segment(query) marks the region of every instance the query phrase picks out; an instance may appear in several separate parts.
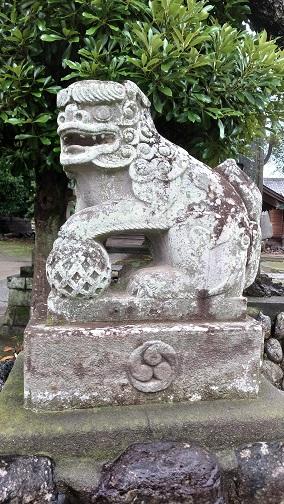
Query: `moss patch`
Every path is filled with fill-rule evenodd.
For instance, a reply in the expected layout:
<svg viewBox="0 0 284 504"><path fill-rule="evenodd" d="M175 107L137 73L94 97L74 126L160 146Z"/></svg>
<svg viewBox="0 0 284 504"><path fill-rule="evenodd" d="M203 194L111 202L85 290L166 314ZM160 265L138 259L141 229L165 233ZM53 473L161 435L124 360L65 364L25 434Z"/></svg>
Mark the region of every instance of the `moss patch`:
<svg viewBox="0 0 284 504"><path fill-rule="evenodd" d="M265 381L263 382L260 397L256 400L226 400L202 401L195 403L152 404L145 406L118 406L50 413L41 413L23 409L23 357L21 353L0 396L0 445L2 454L45 454L56 461L66 457L91 457L96 461L111 460L132 443L143 441L152 441L160 439L194 442L213 450L237 447L245 443L257 441L270 441L284 439L284 393L276 389Z"/></svg>

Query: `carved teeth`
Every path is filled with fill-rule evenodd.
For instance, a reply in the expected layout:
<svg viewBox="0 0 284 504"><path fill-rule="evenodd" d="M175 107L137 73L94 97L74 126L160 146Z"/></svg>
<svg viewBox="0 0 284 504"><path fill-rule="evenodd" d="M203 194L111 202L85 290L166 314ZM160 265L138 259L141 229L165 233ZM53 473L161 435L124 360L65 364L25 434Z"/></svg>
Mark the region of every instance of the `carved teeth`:
<svg viewBox="0 0 284 504"><path fill-rule="evenodd" d="M112 143L115 139L115 135L111 132L93 134L90 132L83 133L70 131L70 132L63 133L62 140L62 152L69 152L69 148L73 146L81 147L86 149L93 146L98 146L104 143ZM67 149L64 148L67 147Z"/></svg>

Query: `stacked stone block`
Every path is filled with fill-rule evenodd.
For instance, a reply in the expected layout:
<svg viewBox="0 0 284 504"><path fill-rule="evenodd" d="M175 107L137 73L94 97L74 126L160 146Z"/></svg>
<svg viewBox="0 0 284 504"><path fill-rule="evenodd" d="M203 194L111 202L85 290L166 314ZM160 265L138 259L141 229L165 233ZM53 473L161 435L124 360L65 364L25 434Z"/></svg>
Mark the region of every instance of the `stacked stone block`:
<svg viewBox="0 0 284 504"><path fill-rule="evenodd" d="M11 276L7 278L7 284L9 291L8 304L4 319L4 322L0 330L2 336L22 336L29 320L31 300L33 275L32 266L24 266L20 268L20 275Z"/></svg>

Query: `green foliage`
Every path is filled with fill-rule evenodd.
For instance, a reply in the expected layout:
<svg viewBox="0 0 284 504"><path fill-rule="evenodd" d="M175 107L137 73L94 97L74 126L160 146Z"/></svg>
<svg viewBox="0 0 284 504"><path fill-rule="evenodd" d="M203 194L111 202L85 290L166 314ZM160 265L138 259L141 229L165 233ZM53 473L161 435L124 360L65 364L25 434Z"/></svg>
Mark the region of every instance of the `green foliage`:
<svg viewBox="0 0 284 504"><path fill-rule="evenodd" d="M241 28L244 21L247 21L248 17L250 13L249 0L214 0L210 2L214 7L212 13L216 18L220 24L224 23L229 22L231 26Z"/></svg>
<svg viewBox="0 0 284 504"><path fill-rule="evenodd" d="M32 185L30 179L22 175L14 174L13 169L9 161L9 157L6 157L6 162L0 165L0 215L25 217L32 215L32 206L33 194Z"/></svg>
<svg viewBox="0 0 284 504"><path fill-rule="evenodd" d="M278 132L278 134L274 135L270 138L270 142L272 146L272 153L271 160L275 164L277 171L283 172L284 174L284 126L282 123L282 127ZM267 148L268 150L268 145Z"/></svg>
<svg viewBox="0 0 284 504"><path fill-rule="evenodd" d="M265 32L256 36L237 29L247 13L247 3L243 0L214 0L210 3L204 0L70 0L16 0L9 2L2 0L0 19L0 126L7 146L14 142L15 149L26 149L30 154L30 166L58 165L58 142L56 132L55 94L60 86L67 85L62 80L93 78L123 81L129 79L135 81L151 100L156 120L160 124L168 124L167 133L170 138L175 130L184 132L181 141L193 154L213 164L242 150L257 136L266 135L266 124L277 125L284 115L283 104L284 55L273 41L268 41Z"/></svg>

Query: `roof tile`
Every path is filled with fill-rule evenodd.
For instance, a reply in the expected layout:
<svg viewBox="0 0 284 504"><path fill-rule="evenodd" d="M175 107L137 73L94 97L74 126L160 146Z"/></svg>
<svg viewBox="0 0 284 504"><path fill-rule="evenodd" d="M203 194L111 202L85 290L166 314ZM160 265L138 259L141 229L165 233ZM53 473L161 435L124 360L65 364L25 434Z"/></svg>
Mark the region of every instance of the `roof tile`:
<svg viewBox="0 0 284 504"><path fill-rule="evenodd" d="M270 189L284 197L284 178L264 178L263 182L266 187Z"/></svg>

